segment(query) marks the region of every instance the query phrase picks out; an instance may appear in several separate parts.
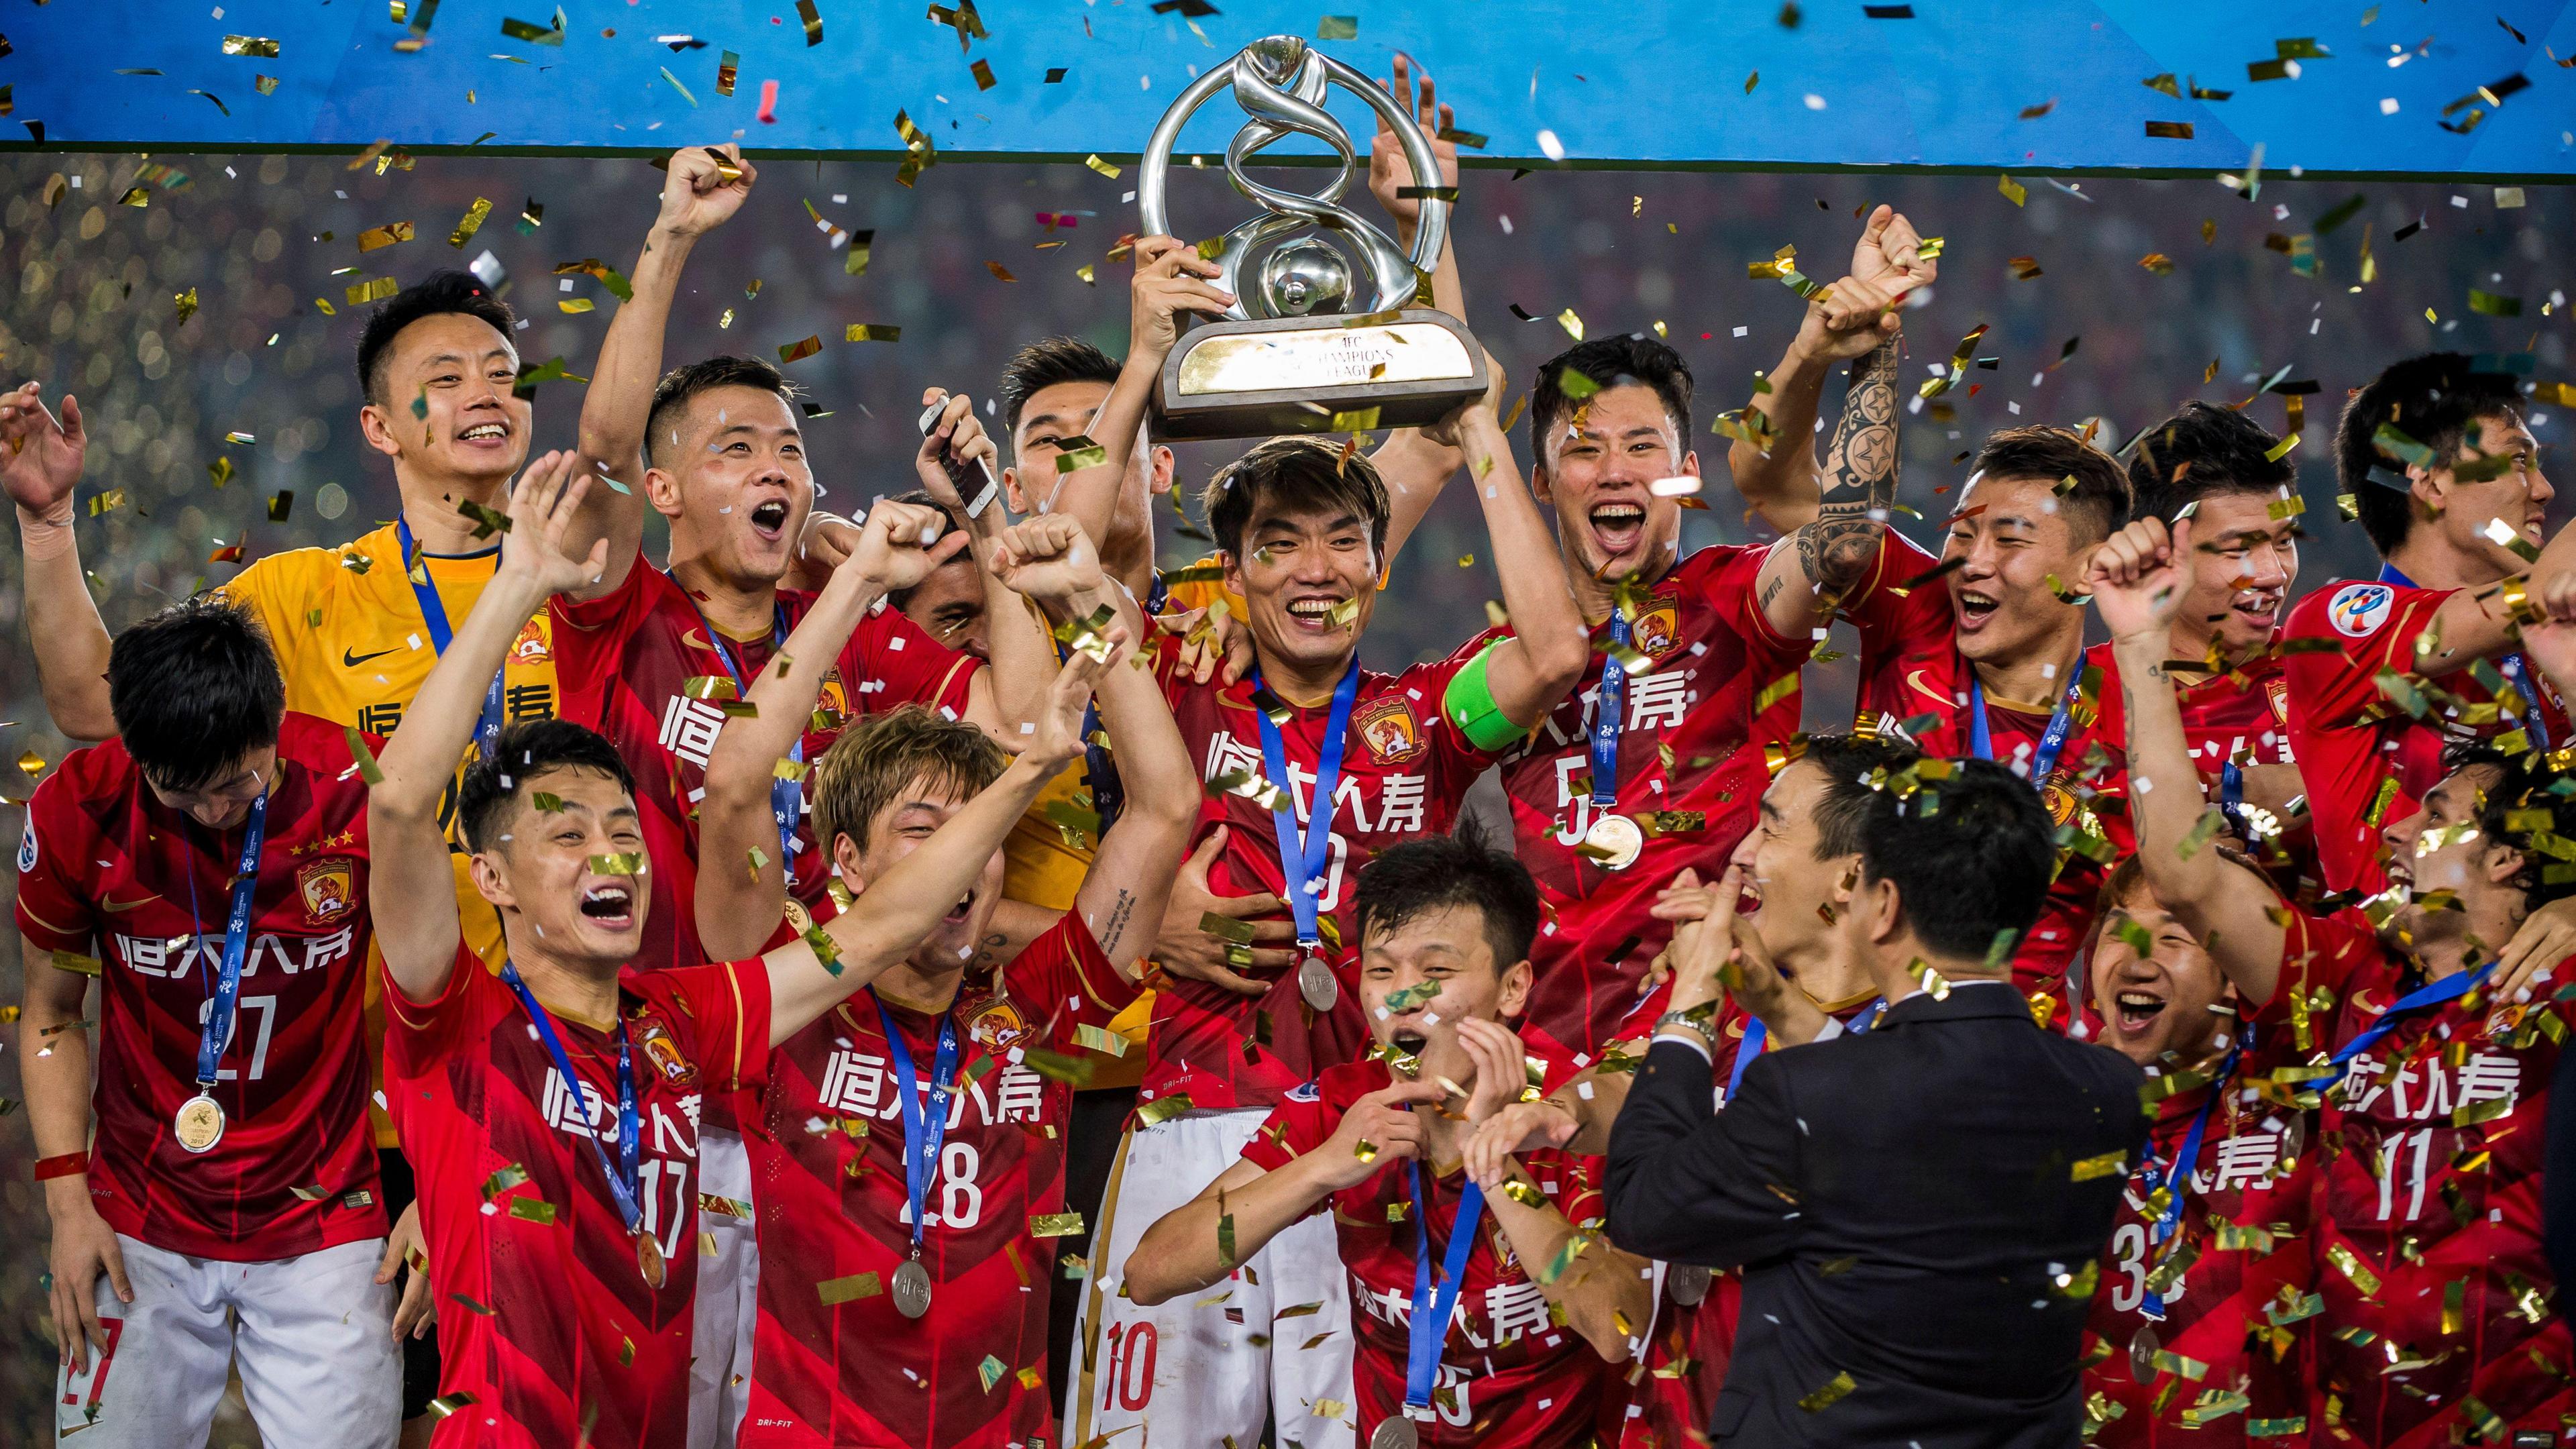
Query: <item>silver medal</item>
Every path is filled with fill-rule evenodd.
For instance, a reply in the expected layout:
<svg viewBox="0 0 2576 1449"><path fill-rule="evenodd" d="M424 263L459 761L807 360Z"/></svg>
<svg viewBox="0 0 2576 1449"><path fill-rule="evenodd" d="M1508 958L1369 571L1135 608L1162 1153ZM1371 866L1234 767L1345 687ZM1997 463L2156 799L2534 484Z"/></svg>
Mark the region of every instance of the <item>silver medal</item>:
<svg viewBox="0 0 2576 1449"><path fill-rule="evenodd" d="M917 1258L902 1263L893 1275L891 1296L898 1311L908 1318L919 1319L926 1315L931 1303L932 1283L929 1274Z"/></svg>
<svg viewBox="0 0 2576 1449"><path fill-rule="evenodd" d="M1643 830L1632 817L1614 814L1604 814L1596 819L1585 833L1584 843L1599 865L1608 870L1621 870L1634 862L1641 851L1644 839Z"/></svg>
<svg viewBox="0 0 2576 1449"><path fill-rule="evenodd" d="M1370 1449L1419 1449L1419 1428L1407 1417L1398 1415L1382 1419L1372 1432L1369 1441Z"/></svg>
<svg viewBox="0 0 2576 1449"><path fill-rule="evenodd" d="M1668 1268L1667 1289L1674 1302L1683 1307L1695 1307L1705 1300L1712 1287L1714 1275L1710 1269L1701 1266L1676 1264Z"/></svg>
<svg viewBox="0 0 2576 1449"><path fill-rule="evenodd" d="M1340 990L1337 978L1330 964L1319 955L1309 955L1299 964L1298 983L1301 996L1308 1006L1320 1013L1330 1011L1338 1001Z"/></svg>
<svg viewBox="0 0 2576 1449"><path fill-rule="evenodd" d="M2130 1370L2135 1381L2142 1385L2153 1384L2159 1373L2156 1357L2161 1348L2160 1340L2151 1327L2142 1325L2133 1338L2129 1348Z"/></svg>

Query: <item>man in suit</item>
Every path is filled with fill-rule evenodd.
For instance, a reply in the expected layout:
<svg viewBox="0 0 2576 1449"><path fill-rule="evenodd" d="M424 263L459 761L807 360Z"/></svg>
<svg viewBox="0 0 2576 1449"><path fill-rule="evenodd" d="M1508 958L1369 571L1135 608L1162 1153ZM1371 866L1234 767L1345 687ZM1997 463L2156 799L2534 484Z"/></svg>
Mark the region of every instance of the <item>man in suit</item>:
<svg viewBox="0 0 2576 1449"><path fill-rule="evenodd" d="M2027 782L1990 761L1919 759L1880 776L1865 811L1851 903L1833 916L1890 1003L1871 1030L1756 1057L1716 1112L1708 1025L1729 981L1765 1016L1780 993L1741 868L1731 867L1674 940L1675 992L1610 1138L1608 1233L1622 1249L1672 1262L1743 1271L1742 1309L1732 1364L1709 1427L1722 1446L1909 1444L1921 1449L2059 1449L2077 1442L2080 1422L2078 1342L2121 1188L2146 1137L2138 1068L2115 1053L2043 1032L2009 979L2014 942L2035 920L2053 868L2050 820Z"/></svg>

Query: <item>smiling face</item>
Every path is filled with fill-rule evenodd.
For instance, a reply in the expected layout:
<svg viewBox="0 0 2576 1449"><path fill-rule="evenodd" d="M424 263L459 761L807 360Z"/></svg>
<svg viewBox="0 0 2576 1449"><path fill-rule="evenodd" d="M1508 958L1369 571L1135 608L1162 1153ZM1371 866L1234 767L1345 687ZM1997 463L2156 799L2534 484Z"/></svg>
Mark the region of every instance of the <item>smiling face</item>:
<svg viewBox="0 0 2576 1449"><path fill-rule="evenodd" d="M514 474L527 458L532 426L532 403L513 394L519 359L508 337L482 318L462 313L436 313L413 321L396 334L380 361L384 396L361 409L361 428L371 446L396 460L398 476L407 472L440 489L464 485L479 493Z"/></svg>
<svg viewBox="0 0 2576 1449"><path fill-rule="evenodd" d="M1744 891L1737 908L1752 921L1762 941L1775 960L1796 976L1829 952L1834 927L1849 896L1859 855L1820 857L1821 833L1815 809L1827 790L1823 767L1803 758L1784 766L1761 796L1758 826L1744 836L1730 859L1743 870ZM1817 982L1814 990L1830 1001L1838 992L1837 984Z"/></svg>
<svg viewBox="0 0 2576 1449"><path fill-rule="evenodd" d="M1499 1022L1518 1016L1526 1003L1532 970L1530 962L1497 963L1482 911L1465 904L1426 909L1389 930L1372 929L1362 944L1360 993L1363 1010L1375 1040L1420 1059L1422 1080L1443 1076L1462 1086L1473 1086L1474 1062L1458 1043L1456 1022L1470 1018ZM1391 997L1407 1003L1401 1011L1387 1007Z"/></svg>
<svg viewBox="0 0 2576 1449"><path fill-rule="evenodd" d="M582 767L553 767L521 778L504 816L505 828L473 860L473 876L479 892L501 910L515 951L537 951L565 965L612 971L639 953L651 899L646 875L597 870L610 856L646 854L638 813L630 794L606 773ZM553 796L560 809L540 809L537 796Z"/></svg>
<svg viewBox="0 0 2576 1449"><path fill-rule="evenodd" d="M2420 959L2431 949L2465 938L2473 915L2519 914L2524 892L2519 880L2526 866L2525 857L2514 846L2483 831L2479 823L2486 792L2501 786L2504 774L2497 766L2480 763L2455 771L2428 793L2415 813L2382 827L2390 886L2408 891L2408 898L2383 927L2381 934L2413 949ZM2502 947L2501 939L2484 942L2489 951Z"/></svg>
<svg viewBox="0 0 2576 1449"><path fill-rule="evenodd" d="M835 837L832 850L844 883L861 893L929 838L971 800L973 792L959 790L953 783L919 776L894 793L891 803L869 823L864 847L845 832ZM1001 897L1006 856L997 849L979 871L975 882L907 958L913 969L934 976L962 971L983 937Z"/></svg>
<svg viewBox="0 0 2576 1449"><path fill-rule="evenodd" d="M199 824L214 831L230 831L245 824L252 806L268 788L276 773L276 753L273 745L250 750L241 759L219 771L203 785L184 791L166 789L145 776L160 804L186 813Z"/></svg>
<svg viewBox="0 0 2576 1449"><path fill-rule="evenodd" d="M646 474L647 493L656 509L672 520L674 558L695 558L740 587L774 584L788 569L813 501L813 482L795 409L775 391L745 385L720 385L704 389L661 419L663 434L650 440L654 465Z"/></svg>
<svg viewBox="0 0 2576 1449"><path fill-rule="evenodd" d="M1685 449L1675 422L1652 387L1630 383L1603 389L1551 424L1533 482L1537 498L1555 509L1561 551L1570 568L1596 578L1655 577L1674 561L1681 509L1675 499L1653 497L1648 486L1661 478L1699 475L1696 454Z"/></svg>
<svg viewBox="0 0 2576 1449"><path fill-rule="evenodd" d="M2442 512L2436 523L2448 543L2466 556L2483 559L2501 577L2527 569L2527 561L2489 535L2491 521L2501 520L2514 536L2535 550L2546 541L2546 510L2555 492L2541 471L2540 448L2518 417L2497 414L2480 420L2477 433L2454 454L2463 463L2476 458L2509 459L2512 465L2498 477L2476 482L2459 481L2455 476L2441 494Z"/></svg>
<svg viewBox="0 0 2576 1449"><path fill-rule="evenodd" d="M2021 659L2055 639L2071 617L2080 619L2081 606L2061 602L2046 580L2053 574L2070 591L2080 582L2083 559L2097 540L2076 538L2058 504L2052 480L1979 476L1960 495L1942 550L1943 560L1966 560L1946 576L1956 615L1956 641L1960 653L1972 661L1997 663Z"/></svg>
<svg viewBox="0 0 2576 1449"><path fill-rule="evenodd" d="M1246 623L1264 657L1319 675L1346 666L1374 609L1378 568L1369 521L1355 511L1276 507L1265 499L1255 510L1242 531L1243 557L1228 559L1228 584L1243 593L1250 611Z"/></svg>
<svg viewBox="0 0 2576 1449"><path fill-rule="evenodd" d="M1056 461L1066 450L1066 443L1088 435L1113 388L1107 382L1078 380L1050 384L1027 396L1011 439L1013 463L1003 471L1009 502L1015 513L1033 513L1038 497L1052 500L1060 476ZM1142 426L1129 455L1129 468L1118 489L1122 505L1142 506L1148 497L1170 490L1174 458L1170 448L1148 444ZM1121 507L1121 522L1132 510Z"/></svg>
<svg viewBox="0 0 2576 1449"><path fill-rule="evenodd" d="M2165 910L2140 880L2106 913L2089 969L2094 1006L2104 1023L2102 1041L2141 1065L2194 1066L2223 1047L2236 1022L2233 991L2208 952L2173 915ZM2140 952L2139 941L2149 942L2150 949Z"/></svg>
<svg viewBox="0 0 2576 1449"><path fill-rule="evenodd" d="M2193 550L2189 588L2179 618L2211 633L2225 654L2233 658L2270 642L2299 569L2295 517L2272 518L2271 507L2284 496L2277 490L2213 493L2201 498L2191 520Z"/></svg>

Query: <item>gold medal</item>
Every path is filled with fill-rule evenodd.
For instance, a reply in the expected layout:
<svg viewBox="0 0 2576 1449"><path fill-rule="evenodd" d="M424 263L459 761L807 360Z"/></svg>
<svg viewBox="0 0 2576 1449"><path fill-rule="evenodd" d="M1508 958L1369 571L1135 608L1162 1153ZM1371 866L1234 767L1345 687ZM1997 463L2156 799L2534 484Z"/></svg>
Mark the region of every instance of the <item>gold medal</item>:
<svg viewBox="0 0 2576 1449"><path fill-rule="evenodd" d="M1624 869L1635 861L1641 851L1644 840L1643 831L1633 818L1615 814L1604 814L1596 819L1586 832L1583 840L1584 852L1604 869L1614 871Z"/></svg>
<svg viewBox="0 0 2576 1449"><path fill-rule="evenodd" d="M784 903L784 919L790 930L800 935L812 929L813 921L809 911L801 902L791 897Z"/></svg>
<svg viewBox="0 0 2576 1449"><path fill-rule="evenodd" d="M224 1134L226 1123L223 1111L210 1095L202 1091L182 1104L174 1118L174 1139L186 1152L201 1155L215 1147Z"/></svg>
<svg viewBox="0 0 2576 1449"><path fill-rule="evenodd" d="M643 1279L651 1289L659 1290L665 1286L667 1275L667 1263L657 1240L650 1231L637 1233L637 1258Z"/></svg>
<svg viewBox="0 0 2576 1449"><path fill-rule="evenodd" d="M1338 980L1331 966L1319 955L1309 955L1301 963L1298 970L1298 984L1301 995L1306 1004L1318 1013L1329 1012L1336 1004L1340 995Z"/></svg>

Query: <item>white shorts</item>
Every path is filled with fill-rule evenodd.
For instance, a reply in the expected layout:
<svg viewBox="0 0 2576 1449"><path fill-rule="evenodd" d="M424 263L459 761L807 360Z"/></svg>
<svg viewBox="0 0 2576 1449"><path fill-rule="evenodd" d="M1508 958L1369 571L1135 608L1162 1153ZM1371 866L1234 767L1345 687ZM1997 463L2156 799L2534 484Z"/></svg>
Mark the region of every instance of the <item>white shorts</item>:
<svg viewBox="0 0 2576 1449"><path fill-rule="evenodd" d="M1352 1449L1352 1331L1347 1284L1330 1215L1309 1216L1278 1235L1225 1284L1146 1309L1117 1294L1126 1260L1155 1220L1192 1200L1236 1161L1268 1114L1260 1108L1184 1115L1125 1134L1094 1231L1092 1272L1083 1286L1073 1363L1066 1388L1065 1445L1083 1445L1133 1427L1139 1435L1112 1443L1156 1449L1216 1449L1259 1444L1266 1415L1275 1421L1276 1441L1317 1449ZM1273 1324L1276 1310L1317 1303L1321 1309Z"/></svg>
<svg viewBox="0 0 2576 1449"><path fill-rule="evenodd" d="M96 1307L110 1347L90 1355L87 1372L58 1368L57 1437L89 1449L204 1444L233 1370L238 1369L248 1407L265 1444L296 1446L395 1446L399 1432L402 1360L391 1330L395 1288L373 1282L385 1245L381 1237L280 1260L248 1263L188 1257L118 1235L134 1303L120 1303L105 1273L95 1284Z"/></svg>
<svg viewBox="0 0 2576 1449"><path fill-rule="evenodd" d="M744 1139L736 1132L707 1127L699 1138L700 1241L687 1443L690 1449L731 1449L747 1409L757 1315L758 1255L755 1218L751 1214L752 1174ZM723 1199L719 1208L709 1207L712 1199Z"/></svg>

